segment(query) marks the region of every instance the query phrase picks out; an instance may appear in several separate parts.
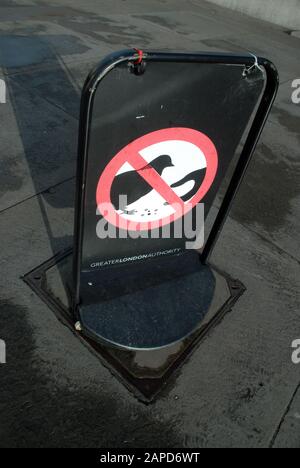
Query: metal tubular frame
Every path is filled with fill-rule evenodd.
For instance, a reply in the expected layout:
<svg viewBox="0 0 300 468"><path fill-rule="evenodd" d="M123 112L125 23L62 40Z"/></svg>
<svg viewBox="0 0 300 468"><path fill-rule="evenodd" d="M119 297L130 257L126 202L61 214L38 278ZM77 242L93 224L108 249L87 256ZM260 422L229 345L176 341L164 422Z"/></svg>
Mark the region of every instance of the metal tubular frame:
<svg viewBox="0 0 300 468"><path fill-rule="evenodd" d="M266 75L266 85L258 108L254 118L245 143L217 215L200 257L201 262L206 263L213 249L228 215L231 205L240 185L261 134L276 95L279 82L278 73L275 66L268 60L260 57L256 57L252 54L242 55L223 53L194 53L188 54L180 53L143 52L142 59L146 61L161 62L202 63L236 65L240 65L248 69L255 67L264 67ZM141 58L141 53L133 49L129 49L109 55L99 65L88 77L83 88L80 112L76 190L75 208L73 264L74 298L73 308L75 315L75 319L78 319L77 308L80 302L80 279L81 255L83 236L83 220L87 158L93 102L93 97L98 85L104 77L118 64L126 62L134 64Z"/></svg>

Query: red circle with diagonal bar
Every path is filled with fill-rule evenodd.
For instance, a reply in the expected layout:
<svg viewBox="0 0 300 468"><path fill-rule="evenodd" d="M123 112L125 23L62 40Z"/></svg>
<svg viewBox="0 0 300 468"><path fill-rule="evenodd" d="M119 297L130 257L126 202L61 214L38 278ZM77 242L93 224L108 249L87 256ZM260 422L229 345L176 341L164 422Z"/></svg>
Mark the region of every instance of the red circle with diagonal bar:
<svg viewBox="0 0 300 468"><path fill-rule="evenodd" d="M119 228L131 231L141 231L153 229L154 224L156 228L173 222L183 216L199 203L207 193L213 183L217 172L218 162L218 157L216 147L207 135L191 128L177 127L158 130L147 134L138 138L123 148L113 157L104 170L101 175L97 186L96 195L96 199L98 210L107 221ZM189 202L185 203L147 161L141 156L140 151L154 144L167 141L170 140L178 140L194 144L202 151L206 160L206 171L204 179L197 192ZM118 172L125 163L129 163L148 184L155 190L171 205L176 207L176 211L171 216L163 217L157 222L137 222L126 219L119 214L111 202L111 188L114 180Z"/></svg>

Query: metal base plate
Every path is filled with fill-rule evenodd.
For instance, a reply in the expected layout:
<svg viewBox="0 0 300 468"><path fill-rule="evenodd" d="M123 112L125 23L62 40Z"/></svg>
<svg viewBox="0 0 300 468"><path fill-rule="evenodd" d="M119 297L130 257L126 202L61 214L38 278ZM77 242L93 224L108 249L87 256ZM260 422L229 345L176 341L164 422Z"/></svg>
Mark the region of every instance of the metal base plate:
<svg viewBox="0 0 300 468"><path fill-rule="evenodd" d="M214 295L216 284L216 278L210 267L202 264L196 251L188 251L179 255L171 256L149 266L149 262L137 263L134 270L128 267L104 269L101 276L101 270L92 279L90 274L87 279L83 280L81 303L78 309L82 330L96 340L122 349L137 350L157 349L171 345L181 341L195 331L209 311Z"/></svg>
<svg viewBox="0 0 300 468"><path fill-rule="evenodd" d="M189 305L189 311L198 310L194 325L191 321L186 331L193 327L193 332L181 339L179 335L168 338L171 344L166 343L159 349L150 349L155 341L147 345L147 349L119 349L113 346L105 345L105 341L95 340L89 333L85 333L75 330L74 321L71 313L70 302L71 297L69 287L72 269L72 251L68 250L55 256L24 276L24 280L50 307L62 323L70 328L86 346L98 356L102 363L106 366L142 401L149 402L153 400L163 388L170 377L180 366L191 353L208 330L223 318L226 313L230 311L236 301L246 288L239 281L231 279L228 275L211 266L200 270L199 274L192 273L193 279L186 277L173 280L181 283L180 285L173 283L171 279L166 286L171 291L181 289L189 285L189 295L193 298ZM206 300L201 302L201 279L204 286L206 281L211 285L211 289L207 293ZM184 322L186 308L182 302L183 309L177 308L175 314L177 318L183 317L181 326ZM173 297L169 294L171 307L166 304L166 309L170 311L174 307ZM119 333L119 325L124 329L124 324L116 323L115 333Z"/></svg>

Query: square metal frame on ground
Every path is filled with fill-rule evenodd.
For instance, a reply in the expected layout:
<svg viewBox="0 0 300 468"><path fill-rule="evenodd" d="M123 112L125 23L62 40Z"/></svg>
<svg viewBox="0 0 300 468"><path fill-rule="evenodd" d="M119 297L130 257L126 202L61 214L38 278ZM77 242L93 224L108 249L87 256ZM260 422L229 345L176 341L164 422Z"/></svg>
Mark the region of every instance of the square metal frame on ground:
<svg viewBox="0 0 300 468"><path fill-rule="evenodd" d="M191 336L185 339L177 352L171 355L167 366L154 372L150 375L138 375L130 357L134 355L134 351L117 349L91 339L75 328L71 312L71 305L67 306L47 287L47 272L51 269L58 266L61 262L68 261L72 264L72 249L68 249L56 255L43 263L25 275L23 279L31 288L50 308L62 324L68 327L81 342L85 346L98 357L102 364L128 388L137 398L145 403L149 403L155 399L190 356L207 333L224 318L227 313L231 311L236 302L246 289L240 281L232 278L227 274L214 267L210 266L213 272L225 281L228 288L228 296L224 303L219 307L208 321L200 326ZM142 351L147 354L155 351Z"/></svg>

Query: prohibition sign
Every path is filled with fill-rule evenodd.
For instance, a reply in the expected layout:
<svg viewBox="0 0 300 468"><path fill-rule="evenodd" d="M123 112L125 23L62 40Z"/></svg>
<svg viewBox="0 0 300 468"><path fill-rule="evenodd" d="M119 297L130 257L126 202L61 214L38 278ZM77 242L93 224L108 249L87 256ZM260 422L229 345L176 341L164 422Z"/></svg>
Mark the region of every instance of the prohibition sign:
<svg viewBox="0 0 300 468"><path fill-rule="evenodd" d="M174 127L154 131L138 138L130 143L118 152L106 166L99 179L96 191L96 201L99 213L110 223L119 228L131 231L141 231L154 229L173 222L185 215L201 201L208 191L213 183L217 172L218 162L217 151L213 142L204 133L190 128ZM200 155L204 159L206 169L203 181L199 188L190 200L185 203L176 192L152 166L142 155L146 150L150 150L159 144L172 145L189 145L198 151L199 155L192 156L200 160ZM121 212L117 211L111 200L111 191L114 180L123 169L127 165L146 181L153 193L157 193L172 210L172 215L163 216L155 221L134 221L134 217L126 216ZM182 161L184 162L186 156L182 153Z"/></svg>

